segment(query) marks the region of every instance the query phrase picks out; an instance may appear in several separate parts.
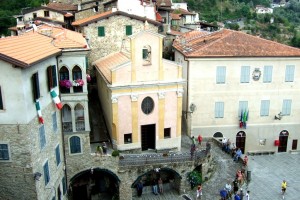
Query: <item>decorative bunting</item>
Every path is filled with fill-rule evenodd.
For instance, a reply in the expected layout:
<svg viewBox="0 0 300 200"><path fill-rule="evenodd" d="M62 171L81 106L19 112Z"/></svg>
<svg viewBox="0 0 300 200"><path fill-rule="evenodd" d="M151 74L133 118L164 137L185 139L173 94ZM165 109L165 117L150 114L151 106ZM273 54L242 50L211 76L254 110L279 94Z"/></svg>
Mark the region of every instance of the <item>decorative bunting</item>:
<svg viewBox="0 0 300 200"><path fill-rule="evenodd" d="M60 111L62 108L62 104L58 96L54 90L52 88L50 92L50 93L53 100L56 105L56 106Z"/></svg>
<svg viewBox="0 0 300 200"><path fill-rule="evenodd" d="M40 104L38 98L36 101L36 109L38 114L39 122L42 124L44 124L44 120L42 116Z"/></svg>

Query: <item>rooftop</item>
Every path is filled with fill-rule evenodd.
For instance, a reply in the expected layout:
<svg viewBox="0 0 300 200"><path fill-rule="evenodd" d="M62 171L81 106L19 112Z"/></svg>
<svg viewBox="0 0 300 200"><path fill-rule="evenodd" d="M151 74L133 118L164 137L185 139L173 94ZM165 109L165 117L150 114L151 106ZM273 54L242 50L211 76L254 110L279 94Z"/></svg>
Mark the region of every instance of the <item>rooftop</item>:
<svg viewBox="0 0 300 200"><path fill-rule="evenodd" d="M296 57L300 56L300 49L289 46L254 36L238 31L225 29L211 33L209 32L194 31L183 34L174 41L173 47L179 51L187 57Z"/></svg>

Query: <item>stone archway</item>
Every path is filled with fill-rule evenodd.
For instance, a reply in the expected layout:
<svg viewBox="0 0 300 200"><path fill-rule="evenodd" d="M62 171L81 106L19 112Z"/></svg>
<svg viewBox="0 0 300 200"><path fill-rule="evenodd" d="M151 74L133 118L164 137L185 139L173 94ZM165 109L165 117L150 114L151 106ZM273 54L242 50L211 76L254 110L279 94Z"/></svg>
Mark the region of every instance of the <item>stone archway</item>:
<svg viewBox="0 0 300 200"><path fill-rule="evenodd" d="M180 174L174 170L170 168L157 168L153 170L151 170L141 175L133 182L131 186L132 190L132 196L137 196L137 192L136 187L138 182L141 181L143 184L143 193L152 193L152 185L154 180L156 180L157 181L160 176L162 178L164 191L168 191L173 190L178 192L179 194L180 190L180 183L182 178Z"/></svg>
<svg viewBox="0 0 300 200"><path fill-rule="evenodd" d="M246 135L247 134L243 131L239 131L236 135L236 148L240 148L243 154L246 153L243 151L245 151Z"/></svg>
<svg viewBox="0 0 300 200"><path fill-rule="evenodd" d="M81 172L72 177L70 181L71 198L69 199L76 200L89 199L93 199L96 195L98 199L106 200L110 200L114 198L118 199L119 195L119 187L120 181L118 177L112 172L110 170L98 168L92 168Z"/></svg>

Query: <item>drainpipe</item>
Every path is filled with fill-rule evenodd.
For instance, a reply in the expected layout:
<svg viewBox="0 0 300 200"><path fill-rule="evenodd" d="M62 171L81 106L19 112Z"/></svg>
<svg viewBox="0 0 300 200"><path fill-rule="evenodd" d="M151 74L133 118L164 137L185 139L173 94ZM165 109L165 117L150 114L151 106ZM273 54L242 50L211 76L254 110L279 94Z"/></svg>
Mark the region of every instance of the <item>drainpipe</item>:
<svg viewBox="0 0 300 200"><path fill-rule="evenodd" d="M66 160L65 143L63 131L62 122L62 111L60 111L60 117L61 127L60 127L61 129L61 133L63 149L64 163L64 167L63 167L66 184L66 195L68 195L68 186L67 182L68 184L66 165ZM61 56L61 55L57 56L56 57L57 70L58 84L58 89L59 87L59 60ZM60 90L58 94L58 95L60 99L62 99L61 96Z"/></svg>
<svg viewBox="0 0 300 200"><path fill-rule="evenodd" d="M191 136L191 119L192 121L191 117L188 117L189 111L189 80L190 82L189 77L189 64L190 66L189 60L186 59L186 57L184 57L184 61L188 62L187 63L187 72L186 91L186 116L187 130L187 134Z"/></svg>

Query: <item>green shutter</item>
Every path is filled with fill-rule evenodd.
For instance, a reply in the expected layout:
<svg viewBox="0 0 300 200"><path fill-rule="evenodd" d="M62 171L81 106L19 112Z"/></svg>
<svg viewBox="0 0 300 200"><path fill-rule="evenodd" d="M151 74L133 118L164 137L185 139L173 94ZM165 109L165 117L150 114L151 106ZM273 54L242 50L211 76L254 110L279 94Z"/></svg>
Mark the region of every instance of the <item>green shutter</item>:
<svg viewBox="0 0 300 200"><path fill-rule="evenodd" d="M101 26L99 27L98 28L98 36L100 37L104 37L105 35L105 27Z"/></svg>
<svg viewBox="0 0 300 200"><path fill-rule="evenodd" d="M143 59L146 59L148 56L148 49L143 49Z"/></svg>
<svg viewBox="0 0 300 200"><path fill-rule="evenodd" d="M132 35L132 27L133 26L130 25L126 26L126 35Z"/></svg>

